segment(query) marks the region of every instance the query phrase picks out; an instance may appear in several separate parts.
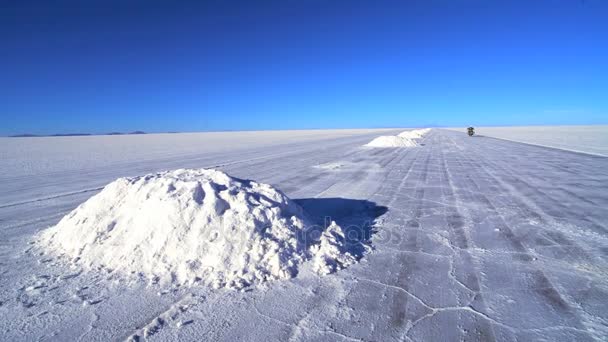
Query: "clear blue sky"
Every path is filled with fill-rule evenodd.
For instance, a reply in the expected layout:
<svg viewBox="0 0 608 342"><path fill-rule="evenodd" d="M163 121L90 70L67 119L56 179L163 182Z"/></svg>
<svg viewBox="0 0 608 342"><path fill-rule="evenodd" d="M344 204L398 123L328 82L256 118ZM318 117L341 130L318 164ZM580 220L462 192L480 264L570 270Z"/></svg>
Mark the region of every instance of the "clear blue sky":
<svg viewBox="0 0 608 342"><path fill-rule="evenodd" d="M0 1L0 134L132 131L176 131L380 127L450 125L608 124L608 0L510 0L328 1L308 0L252 1L61 1Z"/></svg>

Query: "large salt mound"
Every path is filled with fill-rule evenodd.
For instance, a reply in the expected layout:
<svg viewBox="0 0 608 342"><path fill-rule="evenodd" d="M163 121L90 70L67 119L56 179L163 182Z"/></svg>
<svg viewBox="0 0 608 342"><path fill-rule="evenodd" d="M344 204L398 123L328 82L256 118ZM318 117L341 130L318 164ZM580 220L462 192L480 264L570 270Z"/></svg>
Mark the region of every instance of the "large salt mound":
<svg viewBox="0 0 608 342"><path fill-rule="evenodd" d="M144 277L163 283L191 284L197 281L215 287L228 286L238 288L262 281L290 278L296 274L299 264L312 257L313 269L322 274L331 272L353 263L355 259L342 245L344 234L339 226L332 224L321 236L320 240L309 248L306 244L307 227L312 226L301 208L279 191L266 184L237 179L215 170L188 170L182 169L132 178L121 178L109 184L101 191L67 215L54 227L42 233L41 244L54 254L72 258L73 262L86 268L111 270L128 277Z"/></svg>
<svg viewBox="0 0 608 342"><path fill-rule="evenodd" d="M364 146L371 147L414 147L419 145L415 141L411 139L398 136L381 136L376 138Z"/></svg>

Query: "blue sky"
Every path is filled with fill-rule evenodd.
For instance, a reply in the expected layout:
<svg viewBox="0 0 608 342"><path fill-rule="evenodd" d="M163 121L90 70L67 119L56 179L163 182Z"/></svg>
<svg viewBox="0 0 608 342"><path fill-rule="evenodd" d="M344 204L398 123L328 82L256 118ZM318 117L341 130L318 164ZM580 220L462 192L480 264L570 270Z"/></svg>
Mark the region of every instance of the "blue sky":
<svg viewBox="0 0 608 342"><path fill-rule="evenodd" d="M516 0L322 1L316 0L175 2L167 1L109 1L0 1L0 119L0 135L31 133L103 132L143 130L148 132L234 130L475 125L579 124L608 124L608 0Z"/></svg>

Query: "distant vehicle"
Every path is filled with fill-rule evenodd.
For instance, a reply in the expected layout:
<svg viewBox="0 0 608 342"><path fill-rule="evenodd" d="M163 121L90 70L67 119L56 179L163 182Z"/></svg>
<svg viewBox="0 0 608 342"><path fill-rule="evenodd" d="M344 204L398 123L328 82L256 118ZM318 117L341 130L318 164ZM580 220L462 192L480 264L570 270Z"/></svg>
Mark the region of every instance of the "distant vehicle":
<svg viewBox="0 0 608 342"><path fill-rule="evenodd" d="M467 132L469 136L473 136L475 134L474 127L468 127L467 130Z"/></svg>

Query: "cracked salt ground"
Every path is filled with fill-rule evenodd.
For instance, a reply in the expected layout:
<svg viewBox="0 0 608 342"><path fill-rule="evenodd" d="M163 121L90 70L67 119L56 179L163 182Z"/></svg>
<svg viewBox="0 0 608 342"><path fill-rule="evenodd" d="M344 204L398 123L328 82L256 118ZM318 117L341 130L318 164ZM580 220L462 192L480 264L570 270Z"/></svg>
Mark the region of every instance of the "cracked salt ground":
<svg viewBox="0 0 608 342"><path fill-rule="evenodd" d="M110 179L129 174L183 167L206 167L222 164L221 170L237 177L255 179L275 186L320 217L331 215L343 227L362 225L375 220L376 226L368 230L374 249L357 264L323 278L306 269L295 278L240 291L211 290L201 287L124 286L112 273L92 273L62 269L56 260L42 257L26 244L32 233L56 223L61 216L92 194L80 192L56 198L49 192L38 202L0 208L3 238L0 244L0 339L5 340L181 340L228 340L428 341L433 340L504 341L534 340L567 341L603 340L608 334L608 280L606 256L608 241L608 159L483 137L469 138L464 133L433 129L422 138L420 147L409 149L365 149L359 147L380 135L396 135L403 131L366 133L311 142L228 153L214 159L149 161L144 165L100 168L97 172ZM59 183L71 181L85 188L94 188L87 180L68 173L52 180ZM224 163L247 155L242 163Z"/></svg>

